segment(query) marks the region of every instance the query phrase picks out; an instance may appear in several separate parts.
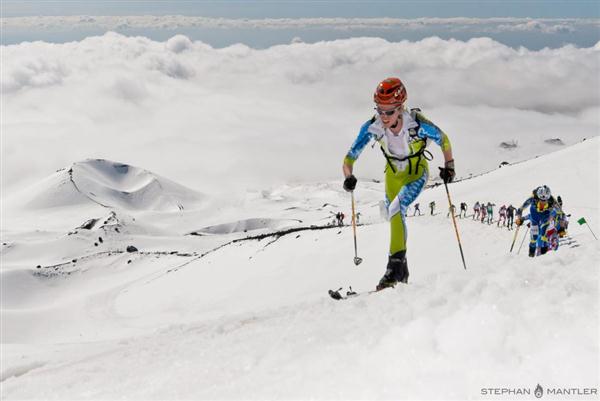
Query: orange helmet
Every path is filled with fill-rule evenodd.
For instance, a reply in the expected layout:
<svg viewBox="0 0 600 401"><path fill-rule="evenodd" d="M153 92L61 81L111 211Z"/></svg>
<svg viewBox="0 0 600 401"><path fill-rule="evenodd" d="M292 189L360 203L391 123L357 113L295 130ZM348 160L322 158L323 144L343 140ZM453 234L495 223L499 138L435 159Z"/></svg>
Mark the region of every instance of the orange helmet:
<svg viewBox="0 0 600 401"><path fill-rule="evenodd" d="M378 104L399 105L403 104L407 98L407 94L405 86L399 78L391 77L392 78L387 78L380 83L377 87L374 94L374 102Z"/></svg>

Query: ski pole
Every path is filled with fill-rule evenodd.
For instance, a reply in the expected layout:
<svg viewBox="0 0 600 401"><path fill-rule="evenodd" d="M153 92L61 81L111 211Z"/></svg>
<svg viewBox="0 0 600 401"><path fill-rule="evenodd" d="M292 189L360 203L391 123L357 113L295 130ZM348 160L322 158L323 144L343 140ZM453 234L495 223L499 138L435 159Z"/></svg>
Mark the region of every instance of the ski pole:
<svg viewBox="0 0 600 401"><path fill-rule="evenodd" d="M518 237L518 232L521 226L522 225L517 225L517 230L516 228L512 243L510 249L509 253L511 253L514 247L514 245L516 241L517 235Z"/></svg>
<svg viewBox="0 0 600 401"><path fill-rule="evenodd" d="M458 230L456 220L453 212L452 214L451 212L453 224L455 231L461 256L463 265L465 270L467 270L461 243ZM452 204L447 184L445 180L444 179L444 184L449 204L450 209L452 205Z"/></svg>
<svg viewBox="0 0 600 401"><path fill-rule="evenodd" d="M525 238L526 238L529 231L529 227L528 225L526 232L520 245L518 250L517 254L519 254L525 240Z"/></svg>
<svg viewBox="0 0 600 401"><path fill-rule="evenodd" d="M355 206L354 193L355 192L351 191L351 195L352 217L353 234L354 240L354 250L355 252L354 263L357 267L362 261L362 258L358 257L357 254L357 247L356 226L356 221Z"/></svg>

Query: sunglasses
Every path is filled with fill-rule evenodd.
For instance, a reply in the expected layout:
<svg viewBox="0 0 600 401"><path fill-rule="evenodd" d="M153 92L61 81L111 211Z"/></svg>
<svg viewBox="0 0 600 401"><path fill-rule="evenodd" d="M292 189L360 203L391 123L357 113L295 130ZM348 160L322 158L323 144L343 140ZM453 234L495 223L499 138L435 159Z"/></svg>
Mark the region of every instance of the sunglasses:
<svg viewBox="0 0 600 401"><path fill-rule="evenodd" d="M379 115L392 116L398 109L399 108L395 108L391 110L383 110L377 107L374 108Z"/></svg>

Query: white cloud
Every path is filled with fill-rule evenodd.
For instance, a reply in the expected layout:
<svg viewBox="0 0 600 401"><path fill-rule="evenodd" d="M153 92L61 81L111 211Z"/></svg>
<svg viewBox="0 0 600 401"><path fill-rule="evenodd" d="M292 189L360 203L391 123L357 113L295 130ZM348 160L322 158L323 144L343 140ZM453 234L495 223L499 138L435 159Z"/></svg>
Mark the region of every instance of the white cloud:
<svg viewBox="0 0 600 401"><path fill-rule="evenodd" d="M4 29L65 29L98 28L110 30L129 29L165 29L174 30L183 28L262 29L287 29L322 28L346 30L353 29L389 29L420 30L428 28L445 28L457 30L465 30L482 27L491 32L510 30L528 30L537 29L545 33L572 32L579 26L598 26L600 22L596 19L583 19L567 18L551 19L511 18L416 18L412 19L390 18L290 18L240 19L214 18L195 16L171 15L159 16L145 15L143 16L49 16L7 17L1 19Z"/></svg>
<svg viewBox="0 0 600 401"><path fill-rule="evenodd" d="M495 167L501 159L516 160L534 155L539 148L532 146L548 138L559 137L567 144L600 133L598 116L600 101L598 65L599 45L589 48L566 47L536 51L509 48L485 37L464 42L431 38L417 42L391 43L381 39L353 39L311 44L299 43L256 50L240 44L219 50L179 35L164 43L111 33L61 45L36 42L2 47L2 186L9 190L85 158L104 158L140 166L203 192L215 188L229 191L287 181L339 178L342 159L362 123L371 116L373 87L386 76L400 75L408 87L409 105L418 106L451 136L458 165L464 174ZM368 148L356 166L359 177L380 177L382 165L379 153ZM521 148L511 153L500 153L497 143L517 139ZM440 156L438 152L433 165L439 164Z"/></svg>
<svg viewBox="0 0 600 401"><path fill-rule="evenodd" d="M560 33L572 33L576 31L576 29L574 25L567 22L557 21L550 21L531 20L521 23L503 24L496 26L496 31L524 32L531 31L536 31L549 34Z"/></svg>
<svg viewBox="0 0 600 401"><path fill-rule="evenodd" d="M183 35L176 35L169 39L166 43L166 48L171 51L175 53L180 53L188 49L192 48L193 45L191 40L187 37Z"/></svg>

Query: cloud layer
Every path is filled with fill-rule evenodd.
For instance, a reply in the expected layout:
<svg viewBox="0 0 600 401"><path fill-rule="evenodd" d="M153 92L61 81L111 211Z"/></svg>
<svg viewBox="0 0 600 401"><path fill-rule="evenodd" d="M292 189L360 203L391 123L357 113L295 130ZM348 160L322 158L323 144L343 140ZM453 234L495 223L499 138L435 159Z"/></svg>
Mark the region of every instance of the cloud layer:
<svg viewBox="0 0 600 401"><path fill-rule="evenodd" d="M400 76L408 87L409 105L421 107L452 139L460 175L495 167L502 160L519 160L556 145L542 145L544 139L559 137L568 144L599 133L599 67L600 43L591 48L566 47L536 51L510 48L487 38L460 41L431 38L416 42L390 42L380 39L353 39L311 44L297 43L258 50L239 45L216 49L178 34L165 42L111 33L65 44L37 42L2 47L2 186L7 192L77 161L89 158L104 158L138 165L203 192L214 190L234 191L292 181L311 181L339 178L341 162L360 125L372 115L372 89L386 76ZM377 152L366 150L357 168L359 176L379 178L383 165ZM519 149L501 151L496 145L505 140L518 140Z"/></svg>
<svg viewBox="0 0 600 401"><path fill-rule="evenodd" d="M196 16L172 15L155 16L150 14L139 16L45 16L7 17L1 19L4 29L58 29L99 28L113 30L129 28L134 29L146 28L161 29L204 28L221 28L225 29L246 28L277 29L302 28L322 28L346 30L351 29L387 29L421 30L433 27L446 29L465 30L484 27L488 32L517 31L540 31L546 33L571 32L582 26L600 27L600 22L596 19L587 19L561 18L557 19L531 18L415 18L408 19L394 18L267 18L263 19L231 18L216 18Z"/></svg>

